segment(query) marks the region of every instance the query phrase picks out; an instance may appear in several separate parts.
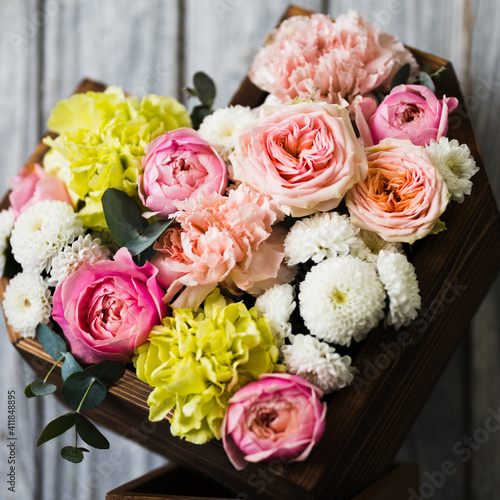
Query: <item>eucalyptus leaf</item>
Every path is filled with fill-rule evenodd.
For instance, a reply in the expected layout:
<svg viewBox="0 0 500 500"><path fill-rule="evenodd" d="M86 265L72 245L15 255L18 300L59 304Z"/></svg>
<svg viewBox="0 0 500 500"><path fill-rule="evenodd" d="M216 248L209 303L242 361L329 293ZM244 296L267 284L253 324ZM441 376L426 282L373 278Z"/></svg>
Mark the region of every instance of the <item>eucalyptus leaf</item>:
<svg viewBox="0 0 500 500"><path fill-rule="evenodd" d="M215 99L216 93L216 89L215 85L213 81L206 73L202 72L196 72L193 77L193 81L195 89L202 104L208 107L212 107Z"/></svg>
<svg viewBox="0 0 500 500"><path fill-rule="evenodd" d="M192 121L193 127L196 130L198 130L205 117L210 115L214 112L210 107L203 105L198 105L193 108L190 116Z"/></svg>
<svg viewBox="0 0 500 500"><path fill-rule="evenodd" d="M66 354L61 366L61 374L64 381L72 374L76 372L82 371L83 369L70 352L66 353Z"/></svg>
<svg viewBox="0 0 500 500"><path fill-rule="evenodd" d="M57 387L54 385L46 382L42 380L36 380L29 385L25 390L25 394L29 387L29 392L35 396L43 396L51 394L57 391ZM27 396L30 397L32 396Z"/></svg>
<svg viewBox="0 0 500 500"><path fill-rule="evenodd" d="M89 445L95 448L100 449L108 449L110 446L109 442L106 437L102 434L92 422L81 414L78 414L76 420L76 429L81 438Z"/></svg>
<svg viewBox="0 0 500 500"><path fill-rule="evenodd" d="M64 339L56 333L46 325L42 323L39 323L36 329L36 335L39 342L47 354L49 354L53 359L57 361L68 352Z"/></svg>
<svg viewBox="0 0 500 500"><path fill-rule="evenodd" d="M135 235L132 239L125 242L124 246L127 247L130 252L133 256L141 253L150 247L163 233L172 223L174 219L164 219L147 226L142 233Z"/></svg>
<svg viewBox="0 0 500 500"><path fill-rule="evenodd" d="M434 93L436 89L431 77L428 73L422 71L422 72L419 73L419 79L420 83L428 88Z"/></svg>
<svg viewBox="0 0 500 500"><path fill-rule="evenodd" d="M93 377L99 381L106 385L110 385L114 383L118 380L124 375L125 371L125 366L121 363L110 361L106 361L93 365L85 369L84 372L85 374Z"/></svg>
<svg viewBox="0 0 500 500"><path fill-rule="evenodd" d="M31 389L31 384L27 385L29 386L26 386L24 393L27 398L37 397L35 396L37 395L33 393Z"/></svg>
<svg viewBox="0 0 500 500"><path fill-rule="evenodd" d="M67 446L61 449L61 455L64 459L69 461L73 463L79 463L83 461L84 457L83 451L82 449L70 446Z"/></svg>
<svg viewBox="0 0 500 500"><path fill-rule="evenodd" d="M64 401L73 408L85 410L94 408L100 405L105 399L107 392L106 386L91 375L84 372L76 372L70 375L65 381L62 390L62 396ZM82 404L83 397L85 399Z"/></svg>
<svg viewBox="0 0 500 500"><path fill-rule="evenodd" d="M55 438L59 436L68 430L75 425L76 419L76 412L71 412L66 414L62 415L49 423L45 428L39 438L37 444L39 446L50 440Z"/></svg>
<svg viewBox="0 0 500 500"><path fill-rule="evenodd" d="M391 90L395 87L399 85L406 84L408 80L410 74L410 70L411 68L409 63L406 63L399 69L393 78L391 84Z"/></svg>

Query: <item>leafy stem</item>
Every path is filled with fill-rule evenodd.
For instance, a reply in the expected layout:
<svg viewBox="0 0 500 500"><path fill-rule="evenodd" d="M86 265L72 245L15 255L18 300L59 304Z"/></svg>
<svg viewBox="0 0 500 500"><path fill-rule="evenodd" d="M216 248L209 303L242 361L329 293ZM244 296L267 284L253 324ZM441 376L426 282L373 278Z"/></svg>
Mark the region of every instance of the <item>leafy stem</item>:
<svg viewBox="0 0 500 500"><path fill-rule="evenodd" d="M76 413L80 413L81 408L83 404L93 385L96 380L94 377L90 383L78 406L77 410L76 408Z"/></svg>

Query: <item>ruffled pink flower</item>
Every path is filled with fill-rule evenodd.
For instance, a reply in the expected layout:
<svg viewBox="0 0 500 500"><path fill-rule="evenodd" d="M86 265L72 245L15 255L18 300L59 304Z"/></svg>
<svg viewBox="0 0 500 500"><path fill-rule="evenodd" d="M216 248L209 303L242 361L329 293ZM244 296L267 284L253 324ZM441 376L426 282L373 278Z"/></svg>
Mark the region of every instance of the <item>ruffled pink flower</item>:
<svg viewBox="0 0 500 500"><path fill-rule="evenodd" d="M153 326L159 325L170 309L162 302L164 292L156 281L157 269L149 262L140 268L135 264L126 248L121 248L116 254L113 261L106 260L84 265L77 271L71 274L57 286L53 301L53 318L61 327L75 357L86 363L96 363L105 360L111 360L126 363L131 362L135 349L146 342Z"/></svg>
<svg viewBox="0 0 500 500"><path fill-rule="evenodd" d="M377 145L366 149L368 161L368 175L364 181L354 186L346 195L346 203L352 222L363 229L375 232L387 241L406 242L411 243L427 235L435 228L436 223L448 205L449 195L446 183L424 148L405 141L394 139L385 139Z"/></svg>
<svg viewBox="0 0 500 500"><path fill-rule="evenodd" d="M277 221L277 214L268 197L254 192L242 184L238 189L229 191L227 197L215 194L209 195L202 194L196 199L189 199L176 205L180 209L176 216L178 226L168 229L155 246L157 253L152 262L159 270L159 280L162 285L169 288L166 299L170 301L183 286L187 287L175 301L173 307L197 309L206 296L221 282L235 292L241 290L251 293L259 291L259 284L271 278L277 278L284 255L283 243L286 231L272 225Z"/></svg>
<svg viewBox="0 0 500 500"><path fill-rule="evenodd" d="M16 218L28 208L44 200L49 200L62 201L72 205L71 200L65 185L59 178L47 175L45 171L40 165L36 163L23 168L19 175L9 179L9 186L11 190L9 197L10 206L13 208Z"/></svg>
<svg viewBox="0 0 500 500"><path fill-rule="evenodd" d="M375 111L369 102L362 103L356 113L356 122L365 146L376 144L385 138L407 139L419 146L427 145L433 140L438 141L441 137L446 135L448 128L448 115L458 106L458 100L453 97L449 98L445 96L440 101L431 90L425 86L419 85L399 85L389 93ZM370 126L368 131L366 125Z"/></svg>
<svg viewBox="0 0 500 500"><path fill-rule="evenodd" d="M351 10L345 15L339 16L336 21L322 14L314 14L310 16L296 16L282 22L280 26L270 34L268 41L255 58L249 73L250 80L260 88L269 92L285 102L295 98L312 98L346 106L359 96L378 88L385 89L399 68L406 63L410 63L412 67L412 76L416 74L418 67L413 55L393 36L376 29L374 25L361 18L357 12Z"/></svg>
<svg viewBox="0 0 500 500"><path fill-rule="evenodd" d="M161 217L167 217L176 210L174 202L197 196L202 192L207 194L216 193L223 194L227 186L227 169L225 163L214 148L199 136L197 132L188 128L179 128L161 135L146 146L145 155L142 159L143 174L139 178L139 196L144 205L151 210L147 215L157 215Z"/></svg>
<svg viewBox="0 0 500 500"><path fill-rule="evenodd" d="M300 377L289 374L262 374L260 380L249 384L238 391L229 401L230 405L224 417L221 431L224 448L232 464L239 470L243 469L248 462L258 462L275 460L284 461L302 461L306 459L315 445L322 437L325 427L326 404L321 403L322 391Z"/></svg>
<svg viewBox="0 0 500 500"><path fill-rule="evenodd" d="M367 167L365 154L355 135L347 111L343 108L325 103L302 102L302 103L267 108L272 113L260 119L238 137L234 153L230 157L231 164L229 168L230 176L233 180L247 183L258 192L268 194L284 213L299 217L336 208L348 189L366 176Z"/></svg>

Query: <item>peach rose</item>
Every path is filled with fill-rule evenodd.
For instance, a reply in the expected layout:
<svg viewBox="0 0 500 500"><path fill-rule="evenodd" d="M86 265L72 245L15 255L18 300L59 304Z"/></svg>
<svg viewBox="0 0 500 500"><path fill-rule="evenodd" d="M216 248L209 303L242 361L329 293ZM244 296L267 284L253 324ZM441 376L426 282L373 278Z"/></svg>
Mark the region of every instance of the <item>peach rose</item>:
<svg viewBox="0 0 500 500"><path fill-rule="evenodd" d="M354 186L346 195L346 203L353 223L364 229L376 232L385 240L411 243L427 235L433 230L438 219L447 207L449 196L445 181L434 165L425 149L410 142L396 139L385 139L377 145L366 149L368 162L368 175L364 181Z"/></svg>
<svg viewBox="0 0 500 500"><path fill-rule="evenodd" d="M316 102L304 102L280 107L267 107L264 111L267 115L255 122L238 137L234 153L230 157L231 164L229 168L230 177L235 181L247 183L258 192L269 195L284 213L299 217L336 208L348 189L365 177L367 172L366 156L354 133L347 111L339 106Z"/></svg>

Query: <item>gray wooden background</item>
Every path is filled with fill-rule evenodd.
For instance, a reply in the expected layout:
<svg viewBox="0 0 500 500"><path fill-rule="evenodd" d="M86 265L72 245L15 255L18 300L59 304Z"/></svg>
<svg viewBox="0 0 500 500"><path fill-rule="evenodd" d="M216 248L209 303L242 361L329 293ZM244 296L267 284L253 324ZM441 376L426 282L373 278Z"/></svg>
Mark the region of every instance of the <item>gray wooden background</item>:
<svg viewBox="0 0 500 500"><path fill-rule="evenodd" d="M228 103L267 33L278 21L288 2L281 0L0 0L0 170L2 191L6 190L6 179L17 172L45 131L45 122L56 101L69 95L83 76L122 86L131 93L142 95L151 92L185 98L179 89L189 83L194 72L204 70L216 80L218 90L217 105ZM400 460L416 461L421 465L423 498L459 500L500 499L500 432L481 432L490 411L500 411L500 283L498 279L400 452ZM337 16L352 7L390 33L396 33L403 42L451 60L459 76L491 183L499 200L500 196L499 154L500 78L500 2L493 0L295 0L299 4ZM10 345L2 325L0 375L0 499L59 500L103 499L105 492L166 462L119 435L110 435L111 452L92 452L81 465L72 465L59 458L58 449L69 442L69 436L35 450L36 439L44 424L64 411L52 400L27 402L22 393L24 386L34 378L31 370ZM14 389L17 395L17 485L15 495L7 492L7 391ZM439 472L448 460L457 466L453 473L445 476Z"/></svg>

